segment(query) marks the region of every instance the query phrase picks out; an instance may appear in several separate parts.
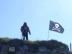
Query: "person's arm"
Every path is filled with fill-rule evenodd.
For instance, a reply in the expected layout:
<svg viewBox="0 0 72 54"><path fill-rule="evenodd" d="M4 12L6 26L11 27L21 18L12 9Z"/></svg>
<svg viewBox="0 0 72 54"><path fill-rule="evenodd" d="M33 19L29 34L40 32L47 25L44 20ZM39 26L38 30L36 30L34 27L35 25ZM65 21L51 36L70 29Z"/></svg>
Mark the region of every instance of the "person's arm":
<svg viewBox="0 0 72 54"><path fill-rule="evenodd" d="M23 27L22 25L20 30L21 30L22 33L23 31Z"/></svg>
<svg viewBox="0 0 72 54"><path fill-rule="evenodd" d="M30 36L31 34L29 27L28 26L29 32Z"/></svg>

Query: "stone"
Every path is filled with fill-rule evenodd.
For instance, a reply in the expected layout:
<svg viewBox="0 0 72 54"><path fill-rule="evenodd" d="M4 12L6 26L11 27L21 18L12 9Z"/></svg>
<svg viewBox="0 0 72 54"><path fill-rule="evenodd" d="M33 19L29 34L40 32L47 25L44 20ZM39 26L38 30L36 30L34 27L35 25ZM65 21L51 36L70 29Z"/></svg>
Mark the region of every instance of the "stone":
<svg viewBox="0 0 72 54"><path fill-rule="evenodd" d="M8 51L8 45L2 45L1 50L2 51Z"/></svg>
<svg viewBox="0 0 72 54"><path fill-rule="evenodd" d="M49 54L51 54L51 51L48 49L46 53Z"/></svg>
<svg viewBox="0 0 72 54"><path fill-rule="evenodd" d="M57 50L55 49L54 49L51 54L57 54Z"/></svg>
<svg viewBox="0 0 72 54"><path fill-rule="evenodd" d="M26 52L26 54L33 54L30 52Z"/></svg>
<svg viewBox="0 0 72 54"><path fill-rule="evenodd" d="M23 54L20 52L16 52L16 54Z"/></svg>
<svg viewBox="0 0 72 54"><path fill-rule="evenodd" d="M39 52L44 52L48 49L42 46L40 47L39 48Z"/></svg>
<svg viewBox="0 0 72 54"><path fill-rule="evenodd" d="M26 45L24 45L23 48L25 50L29 50L29 47Z"/></svg>
<svg viewBox="0 0 72 54"><path fill-rule="evenodd" d="M1 51L1 54L7 54L7 52L3 51Z"/></svg>
<svg viewBox="0 0 72 54"><path fill-rule="evenodd" d="M14 52L15 51L15 47L9 47L9 52Z"/></svg>

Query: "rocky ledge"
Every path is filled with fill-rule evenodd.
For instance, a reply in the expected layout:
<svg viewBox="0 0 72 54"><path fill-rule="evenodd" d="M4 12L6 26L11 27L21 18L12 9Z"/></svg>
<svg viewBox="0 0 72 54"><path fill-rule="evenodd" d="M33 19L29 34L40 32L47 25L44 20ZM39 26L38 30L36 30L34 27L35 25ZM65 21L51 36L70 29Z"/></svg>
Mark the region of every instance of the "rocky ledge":
<svg viewBox="0 0 72 54"><path fill-rule="evenodd" d="M69 51L69 50L68 46L64 43L60 42L56 40L42 41L29 41L17 39L4 38L0 38L0 54L71 54Z"/></svg>

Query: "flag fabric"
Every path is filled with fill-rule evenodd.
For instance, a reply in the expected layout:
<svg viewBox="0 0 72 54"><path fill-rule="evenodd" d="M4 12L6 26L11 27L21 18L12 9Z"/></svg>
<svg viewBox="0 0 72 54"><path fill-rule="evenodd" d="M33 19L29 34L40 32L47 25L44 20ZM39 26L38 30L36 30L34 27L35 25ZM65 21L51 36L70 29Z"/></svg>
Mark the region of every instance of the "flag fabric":
<svg viewBox="0 0 72 54"><path fill-rule="evenodd" d="M54 31L59 33L63 33L64 32L64 28L58 23L50 20L49 30Z"/></svg>

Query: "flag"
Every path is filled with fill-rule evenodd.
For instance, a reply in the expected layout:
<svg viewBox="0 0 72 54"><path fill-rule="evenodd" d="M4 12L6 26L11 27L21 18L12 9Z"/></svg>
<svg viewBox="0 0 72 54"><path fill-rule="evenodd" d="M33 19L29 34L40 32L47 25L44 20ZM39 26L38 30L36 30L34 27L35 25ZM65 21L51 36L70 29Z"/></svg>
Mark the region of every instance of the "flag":
<svg viewBox="0 0 72 54"><path fill-rule="evenodd" d="M50 20L49 30L54 31L59 33L63 33L64 32L64 28L58 23Z"/></svg>

